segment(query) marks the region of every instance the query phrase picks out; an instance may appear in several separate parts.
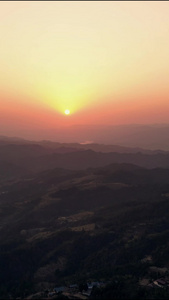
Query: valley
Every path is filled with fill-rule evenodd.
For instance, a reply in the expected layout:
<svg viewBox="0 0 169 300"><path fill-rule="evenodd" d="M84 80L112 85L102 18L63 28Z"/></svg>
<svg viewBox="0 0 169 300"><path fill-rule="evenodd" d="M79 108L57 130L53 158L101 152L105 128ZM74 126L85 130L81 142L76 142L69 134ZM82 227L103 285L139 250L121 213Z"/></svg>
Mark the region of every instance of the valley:
<svg viewBox="0 0 169 300"><path fill-rule="evenodd" d="M75 283L78 285L85 282L100 281L108 284L96 292L103 294L115 290L114 282L122 282L136 292L130 298L138 296L141 288L143 295L141 299L149 299L150 296L157 300L156 295L168 293L168 288L162 289L156 286L149 288L156 279L163 277L167 280L169 264L169 245L168 241L169 225L169 168L146 168L128 163L115 163L96 168L90 168L75 170L59 168L48 169L42 172L32 171L22 176L1 178L0 195L0 271L1 277L0 296L5 297L27 297L31 294L52 289L57 286L68 286ZM161 275L157 272L150 271L152 267L159 268L165 268L166 272ZM146 279L148 288L139 284ZM95 292L89 296L97 299ZM126 286L123 291L125 297Z"/></svg>

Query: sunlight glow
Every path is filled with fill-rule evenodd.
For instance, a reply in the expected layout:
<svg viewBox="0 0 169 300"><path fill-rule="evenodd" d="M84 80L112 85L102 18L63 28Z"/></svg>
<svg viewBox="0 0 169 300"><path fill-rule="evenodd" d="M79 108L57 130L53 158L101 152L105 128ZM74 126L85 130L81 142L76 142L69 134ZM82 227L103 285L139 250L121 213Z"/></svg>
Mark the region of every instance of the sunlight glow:
<svg viewBox="0 0 169 300"><path fill-rule="evenodd" d="M70 110L66 109L65 112L66 115L69 115L70 114Z"/></svg>
<svg viewBox="0 0 169 300"><path fill-rule="evenodd" d="M169 61L168 57L169 47L168 31L169 25L168 11L169 7L169 1L9 1L0 1L0 16L1 24L0 28L1 44L0 49L1 53L0 58L0 128L2 128L9 118L9 123L19 127L30 125L33 131L34 125L54 128L58 125L71 126L75 124L110 124L149 122L168 122L169 98Z"/></svg>

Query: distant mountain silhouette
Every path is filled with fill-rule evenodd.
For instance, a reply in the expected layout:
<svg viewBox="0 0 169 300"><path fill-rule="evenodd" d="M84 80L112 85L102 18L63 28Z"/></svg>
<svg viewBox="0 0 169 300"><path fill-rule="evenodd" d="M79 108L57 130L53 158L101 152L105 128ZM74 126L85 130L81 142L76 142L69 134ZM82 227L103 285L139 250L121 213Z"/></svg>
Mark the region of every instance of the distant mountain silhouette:
<svg viewBox="0 0 169 300"><path fill-rule="evenodd" d="M62 168L75 169L75 170L84 169L91 167L99 167L104 166L111 163L128 163L135 164L142 167L151 168L161 167L166 168L164 167L169 167L169 154L151 154L153 155L138 153L117 153L113 152L111 153L107 153L95 152L91 150L87 150L85 151L81 151L69 153L64 154L56 153L49 155L38 157L29 162L26 162L25 166L32 166L33 170L37 170L38 171L58 167Z"/></svg>
<svg viewBox="0 0 169 300"><path fill-rule="evenodd" d="M124 125L108 126L72 126L68 131L64 133L66 139L68 136L75 136L78 142L80 136L84 141L87 140L95 141L95 143L113 144L128 147L136 147L154 150L159 149L165 150L169 150L169 138L168 140L169 132L169 124L154 124L146 125L134 124L128 125Z"/></svg>
<svg viewBox="0 0 169 300"><path fill-rule="evenodd" d="M75 170L86 169L90 167L101 167L113 163L128 163L137 165L141 167L152 168L161 167L165 168L169 167L169 152L161 151L153 151L135 148L131 148L112 145L105 145L93 144L83 145L76 143L58 143L47 141L37 142L27 141L21 142L20 140L16 142L14 140L11 144L11 139L7 138L5 144L0 144L0 157L1 161L5 161L14 165L25 169L28 171L32 171L39 172L45 170L57 168L63 168Z"/></svg>
<svg viewBox="0 0 169 300"><path fill-rule="evenodd" d="M38 140L40 139L44 140L46 139L56 141L62 143L70 143L75 142L82 143L86 143L86 141L93 141L93 143L98 144L119 145L119 146L139 148L147 149L152 150L157 150L159 149L169 151L169 142L168 138L169 134L169 124L125 124L123 125L76 125L68 127L63 128L43 129L43 131L39 129L28 133L30 137L31 136ZM26 134L25 136L21 135L26 139Z"/></svg>

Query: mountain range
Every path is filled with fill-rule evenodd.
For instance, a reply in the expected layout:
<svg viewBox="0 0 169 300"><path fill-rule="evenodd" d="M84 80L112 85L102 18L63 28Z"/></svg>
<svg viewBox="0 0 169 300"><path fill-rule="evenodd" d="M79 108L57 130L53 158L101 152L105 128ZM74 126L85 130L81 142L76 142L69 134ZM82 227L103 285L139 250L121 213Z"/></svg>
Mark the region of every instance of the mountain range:
<svg viewBox="0 0 169 300"><path fill-rule="evenodd" d="M105 288L94 290L88 299L106 299L115 293L115 299L166 299L169 294L168 286L160 290L154 285L150 286L160 275L150 270L165 270L165 281L169 272L169 245L168 241L169 225L169 155L167 151L128 148L114 145L63 143L47 141L34 142L26 140L0 137L0 299L31 299L31 293L36 300L36 293L50 291L57 286L84 285L88 282L97 281L104 283ZM147 286L141 286L140 282L147 280ZM62 294L63 299L71 299L71 295L67 298ZM57 300L61 296L55 295Z"/></svg>

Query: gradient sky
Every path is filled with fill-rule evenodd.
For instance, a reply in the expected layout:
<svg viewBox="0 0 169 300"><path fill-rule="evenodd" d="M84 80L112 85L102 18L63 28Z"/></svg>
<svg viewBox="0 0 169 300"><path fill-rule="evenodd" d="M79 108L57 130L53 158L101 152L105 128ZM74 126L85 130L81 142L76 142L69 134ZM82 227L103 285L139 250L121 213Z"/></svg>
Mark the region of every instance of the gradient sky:
<svg viewBox="0 0 169 300"><path fill-rule="evenodd" d="M0 8L0 134L18 135L22 128L22 133L31 132L42 129L52 129L75 125L102 124L107 125L137 123L168 123L169 109L169 1L49 1L0 1ZM65 109L69 109L71 113L67 117L64 113Z"/></svg>

